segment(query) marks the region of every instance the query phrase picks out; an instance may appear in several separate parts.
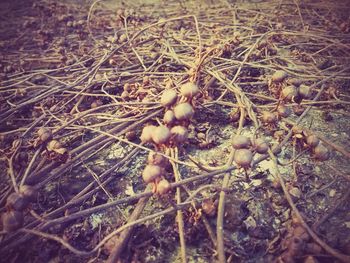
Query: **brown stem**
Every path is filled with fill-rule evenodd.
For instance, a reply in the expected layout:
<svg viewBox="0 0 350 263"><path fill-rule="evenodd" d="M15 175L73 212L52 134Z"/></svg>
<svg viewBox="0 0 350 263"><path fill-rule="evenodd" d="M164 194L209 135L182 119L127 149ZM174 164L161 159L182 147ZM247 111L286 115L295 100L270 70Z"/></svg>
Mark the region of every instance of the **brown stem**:
<svg viewBox="0 0 350 263"><path fill-rule="evenodd" d="M121 253L127 244L132 233L134 229L135 225L133 226L128 228L121 232L116 242L114 247L107 260L106 263L112 263L117 262L118 258L119 258ZM139 200L134 210L130 216L128 220L128 224L129 223L133 222L139 218L147 203L149 199L149 197L144 197L140 199Z"/></svg>

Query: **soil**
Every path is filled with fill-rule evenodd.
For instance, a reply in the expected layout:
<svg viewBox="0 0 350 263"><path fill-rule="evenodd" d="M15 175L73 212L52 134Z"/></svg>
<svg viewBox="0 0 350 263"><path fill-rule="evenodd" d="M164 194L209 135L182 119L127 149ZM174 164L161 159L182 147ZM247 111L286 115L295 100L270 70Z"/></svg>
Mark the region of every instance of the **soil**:
<svg viewBox="0 0 350 263"><path fill-rule="evenodd" d="M349 173L350 103L350 5L345 1L159 1L47 1L1 1L0 6L0 169L0 230L0 262L331 262L350 262L350 177ZM173 127L182 126L187 132L183 141L173 130L163 143L155 143L156 129L151 132L152 140L141 140L143 128L148 125ZM143 172L153 151L160 153L166 160L154 165L161 166L161 174L148 185L143 180ZM172 104L164 106L160 103L162 94L169 89L177 91L177 100ZM182 118L177 115L175 106L184 102L189 103L194 115ZM187 81L199 86L199 92L193 96L184 95L182 88ZM237 157L238 148L244 148L254 156L245 166ZM267 143L269 150L258 153L254 142L259 137ZM176 119L167 125L162 117L166 110L174 110ZM250 143L241 147L236 147L237 134L247 137ZM285 116L277 111L281 105L287 107L291 113ZM315 134L318 141L313 147L306 139ZM21 209L10 197L15 196L25 203ZM23 185L30 186L34 193L23 191ZM161 182L170 187L161 192ZM7 219L16 212L16 218ZM266 120L269 113L273 121Z"/></svg>

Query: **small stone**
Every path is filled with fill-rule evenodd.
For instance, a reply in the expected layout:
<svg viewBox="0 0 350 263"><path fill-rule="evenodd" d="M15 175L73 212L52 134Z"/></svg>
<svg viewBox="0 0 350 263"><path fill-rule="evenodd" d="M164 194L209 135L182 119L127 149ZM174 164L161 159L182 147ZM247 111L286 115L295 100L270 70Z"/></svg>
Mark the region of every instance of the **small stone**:
<svg viewBox="0 0 350 263"><path fill-rule="evenodd" d="M332 197L334 197L336 194L336 190L335 189L331 189L329 192L329 196Z"/></svg>

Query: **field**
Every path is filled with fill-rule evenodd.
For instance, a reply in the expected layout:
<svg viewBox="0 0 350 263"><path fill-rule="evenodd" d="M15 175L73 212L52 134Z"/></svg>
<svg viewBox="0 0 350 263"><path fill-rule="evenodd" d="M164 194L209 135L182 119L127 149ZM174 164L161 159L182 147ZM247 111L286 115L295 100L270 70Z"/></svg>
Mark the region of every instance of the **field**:
<svg viewBox="0 0 350 263"><path fill-rule="evenodd" d="M283 263L350 262L350 107L350 1L281 0L223 1L9 1L0 2L0 262L278 262Z"/></svg>

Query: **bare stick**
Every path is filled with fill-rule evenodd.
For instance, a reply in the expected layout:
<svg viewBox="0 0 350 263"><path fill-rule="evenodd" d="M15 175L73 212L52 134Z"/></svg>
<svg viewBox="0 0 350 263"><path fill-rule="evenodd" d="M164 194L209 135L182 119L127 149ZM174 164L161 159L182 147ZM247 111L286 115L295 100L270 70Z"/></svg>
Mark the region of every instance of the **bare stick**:
<svg viewBox="0 0 350 263"><path fill-rule="evenodd" d="M178 225L180 242L181 252L182 262L185 263L187 262L186 253L186 245L184 233L184 228L183 215L181 210L178 210L177 213L176 220ZM175 183L180 181L180 174L178 170L177 164L172 160L170 160L171 164L172 165L175 179ZM177 204L181 204L181 194L180 187L176 187L176 198ZM171 157L177 160L178 158L177 147L176 150L172 149L171 150Z"/></svg>
<svg viewBox="0 0 350 263"><path fill-rule="evenodd" d="M119 237L113 249L106 262L107 263L112 263L117 262L118 258L119 258L121 253L127 244L131 235L133 231L134 227L130 227L121 232ZM142 197L138 202L134 210L129 218L128 223L129 223L133 222L139 218L147 203L149 199L149 197Z"/></svg>
<svg viewBox="0 0 350 263"><path fill-rule="evenodd" d="M283 178L282 177L279 171L276 158L272 151L269 148L269 155L273 162L274 167L276 171L276 175L282 187L285 196L290 206L300 222L301 222L302 227L306 229L309 234L325 251L343 262L350 262L350 256L348 255L343 254L336 250L331 247L319 238L313 230L307 225L293 201L288 191Z"/></svg>

